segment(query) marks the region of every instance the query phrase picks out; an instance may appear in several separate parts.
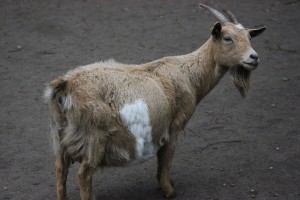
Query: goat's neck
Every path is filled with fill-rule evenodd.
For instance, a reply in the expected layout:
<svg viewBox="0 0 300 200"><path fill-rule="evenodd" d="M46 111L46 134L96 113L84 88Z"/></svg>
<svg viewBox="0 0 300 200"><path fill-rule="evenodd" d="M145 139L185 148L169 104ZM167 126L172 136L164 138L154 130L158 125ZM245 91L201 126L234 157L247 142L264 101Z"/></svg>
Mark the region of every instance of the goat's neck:
<svg viewBox="0 0 300 200"><path fill-rule="evenodd" d="M192 53L182 56L184 63L182 67L186 68L185 72L186 71L189 78L194 91L196 92L197 103L215 87L216 85L228 70L228 68L220 66L215 62L214 57L214 52L213 48L212 39L210 39L198 49Z"/></svg>

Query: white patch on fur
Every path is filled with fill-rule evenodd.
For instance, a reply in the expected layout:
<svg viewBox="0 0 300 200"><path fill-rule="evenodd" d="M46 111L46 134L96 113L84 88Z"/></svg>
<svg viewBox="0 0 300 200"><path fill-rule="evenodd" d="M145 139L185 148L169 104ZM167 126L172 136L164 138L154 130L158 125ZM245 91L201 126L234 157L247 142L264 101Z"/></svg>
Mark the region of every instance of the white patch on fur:
<svg viewBox="0 0 300 200"><path fill-rule="evenodd" d="M141 162L146 160L154 156L156 152L156 150L152 142L152 128L150 124L150 119L147 104L143 101L139 99L140 100L136 100L133 104L127 104L122 108L120 112L123 123L127 126L131 133L135 136L136 140L136 160L137 162Z"/></svg>
<svg viewBox="0 0 300 200"><path fill-rule="evenodd" d="M43 96L44 100L46 103L49 102L49 101L53 94L53 88L52 88L48 86L48 88L47 86L45 90L44 91L44 95Z"/></svg>
<svg viewBox="0 0 300 200"><path fill-rule="evenodd" d="M244 26L241 24L236 24L235 27L239 29L244 29Z"/></svg>

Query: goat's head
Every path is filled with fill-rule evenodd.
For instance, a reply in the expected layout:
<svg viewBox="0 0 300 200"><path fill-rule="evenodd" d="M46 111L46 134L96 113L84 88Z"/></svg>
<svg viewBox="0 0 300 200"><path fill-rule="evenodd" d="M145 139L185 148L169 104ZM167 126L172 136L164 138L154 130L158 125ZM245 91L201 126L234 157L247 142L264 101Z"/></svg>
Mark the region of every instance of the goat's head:
<svg viewBox="0 0 300 200"><path fill-rule="evenodd" d="M258 55L251 45L251 38L253 38L265 31L266 27L264 26L260 28L255 29L251 29L245 28L239 23L234 15L229 11L225 11L229 18L228 20L223 14L216 10L208 6L201 4L199 4L200 7L206 9L218 19L218 22L214 26L211 33L212 35L214 58L217 64L223 67L229 68L235 85L238 89L243 97L245 97L249 91L250 87L249 85L249 81L251 70L255 70L258 65L259 61Z"/></svg>

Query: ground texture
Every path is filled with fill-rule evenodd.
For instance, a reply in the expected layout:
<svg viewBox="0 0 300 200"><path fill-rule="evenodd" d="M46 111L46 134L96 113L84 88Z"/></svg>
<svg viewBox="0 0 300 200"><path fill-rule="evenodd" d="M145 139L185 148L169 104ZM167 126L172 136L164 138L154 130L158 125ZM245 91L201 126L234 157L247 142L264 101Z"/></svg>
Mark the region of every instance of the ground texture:
<svg viewBox="0 0 300 200"><path fill-rule="evenodd" d="M216 21L208 12L198 9L196 0L186 1L177 0L157 1L124 0L108 1L84 0L66 1L2 0L0 4L0 108L0 199L27 200L56 199L56 182L54 166L54 159L49 140L49 118L47 106L43 104L42 95L46 83L76 66L88 64L97 61L112 58L125 63L143 63L168 55L186 54L201 46L210 36L209 30ZM230 77L226 75L216 88L201 102L180 139L172 167L172 174L176 184L178 199L218 199L223 200L268 199L293 200L300 199L300 109L300 97L299 38L300 28L299 12L300 4L299 0L285 0L277 1L248 0L234 1L206 1L212 7L230 9L246 27L252 27L263 24L267 26L266 32L253 41L253 47L260 54L261 63L252 75L251 96L243 100L231 82ZM99 170L94 179L94 190L96 199L118 200L123 199L163 199L155 179L156 163L155 159L137 166ZM75 173L79 167L76 163L71 169L68 182L68 192L70 199L76 200L80 199L78 186Z"/></svg>

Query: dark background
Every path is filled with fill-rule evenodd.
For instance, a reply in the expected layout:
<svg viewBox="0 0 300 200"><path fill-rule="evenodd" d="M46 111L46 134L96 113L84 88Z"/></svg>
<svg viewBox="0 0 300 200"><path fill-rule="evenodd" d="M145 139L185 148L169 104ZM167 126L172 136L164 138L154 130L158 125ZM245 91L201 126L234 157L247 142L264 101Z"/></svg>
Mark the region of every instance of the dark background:
<svg viewBox="0 0 300 200"><path fill-rule="evenodd" d="M0 199L15 199L56 199L56 181L54 165L54 157L49 140L49 117L47 106L43 104L42 95L47 82L77 66L111 58L124 63L142 63L170 55L186 54L201 46L210 36L210 29L217 20L206 11L199 10L197 0L185 1L178 0L154 1L129 0L105 1L88 0L82 1L59 1L1 0L0 5L0 147ZM251 0L227 1L206 1L206 3L218 9L230 9L246 27L252 28L263 23L268 27L264 34L253 40L253 46L260 56L261 63L253 73L251 79L252 95L243 101L227 74L215 89L201 102L180 139L173 163L172 172L177 188L178 199L259 199L300 199L300 170L299 101L300 97L299 84L300 77L299 58L299 0ZM94 177L94 190L96 199L118 200L123 199L163 199L156 180L156 160L154 159L140 165L126 168L111 168L98 171ZM76 174L78 163L71 167L68 184L69 199L80 200Z"/></svg>

